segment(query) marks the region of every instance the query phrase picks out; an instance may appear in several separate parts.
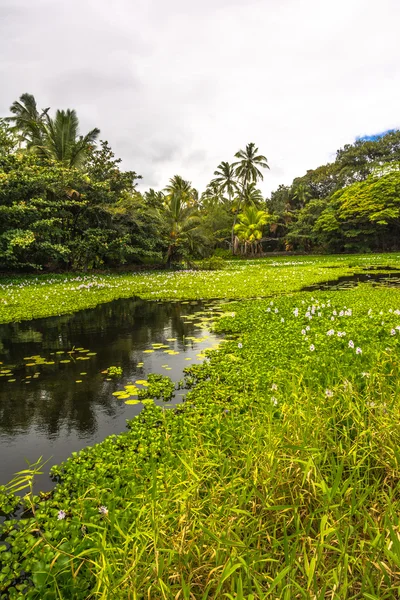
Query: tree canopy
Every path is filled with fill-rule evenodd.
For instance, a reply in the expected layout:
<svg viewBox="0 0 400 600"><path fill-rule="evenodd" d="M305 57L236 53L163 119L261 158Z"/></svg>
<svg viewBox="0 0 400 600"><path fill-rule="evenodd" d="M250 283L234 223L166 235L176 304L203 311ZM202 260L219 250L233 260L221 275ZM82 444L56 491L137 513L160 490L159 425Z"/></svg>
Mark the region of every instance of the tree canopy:
<svg viewBox="0 0 400 600"><path fill-rule="evenodd" d="M96 127L81 134L78 115L74 109L40 108L33 94L25 93L10 106L10 114L0 119L0 270L80 269L103 268L134 264L171 264L182 260L191 261L225 250L227 254L256 254L273 251L335 252L389 250L399 250L400 198L400 131L392 131L375 139L360 139L339 149L333 162L309 170L290 184L281 185L266 199L258 187L270 165L253 141L235 152L231 160L220 160L203 192L199 191L181 174L173 176L163 189L139 191L138 186L141 176L134 171L125 170L106 140L99 140L100 130Z"/></svg>

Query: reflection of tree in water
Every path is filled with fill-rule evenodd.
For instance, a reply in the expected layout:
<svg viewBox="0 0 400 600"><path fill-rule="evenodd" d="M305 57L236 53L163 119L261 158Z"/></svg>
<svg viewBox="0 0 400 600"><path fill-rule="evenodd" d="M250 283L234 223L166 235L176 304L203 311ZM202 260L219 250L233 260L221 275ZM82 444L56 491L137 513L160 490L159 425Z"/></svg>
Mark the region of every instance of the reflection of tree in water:
<svg viewBox="0 0 400 600"><path fill-rule="evenodd" d="M33 426L51 438L56 437L61 428L81 434L93 434L97 428L96 415L99 410L111 418L124 410L124 405L118 405L99 372L112 364L120 364L125 370L131 370L145 348L168 337L182 338L183 334L192 335L193 325L183 325L182 316L199 310L199 306L183 305L176 303L147 302L135 299L122 299L73 314L55 318L39 319L31 322L0 325L0 346L4 346L0 358L5 364L20 365L15 370L16 383L12 384L0 380L0 431L9 435L26 431ZM20 380L26 375L23 358L37 354L50 359L50 353L70 349L74 347L83 347L97 353L89 360L61 364L57 361L68 356L51 357L57 364L40 367L41 376L27 385ZM88 376L80 376L80 372L86 372ZM75 383L82 378L82 384Z"/></svg>

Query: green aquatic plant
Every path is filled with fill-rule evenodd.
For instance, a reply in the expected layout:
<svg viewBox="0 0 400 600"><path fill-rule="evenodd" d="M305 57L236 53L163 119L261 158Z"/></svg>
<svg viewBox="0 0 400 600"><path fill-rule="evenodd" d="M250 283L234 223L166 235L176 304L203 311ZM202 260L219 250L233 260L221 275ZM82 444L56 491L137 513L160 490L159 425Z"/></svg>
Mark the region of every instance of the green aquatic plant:
<svg viewBox="0 0 400 600"><path fill-rule="evenodd" d="M123 369L121 367L115 366L111 366L106 370L106 374L110 377L117 378L121 377L123 373Z"/></svg>

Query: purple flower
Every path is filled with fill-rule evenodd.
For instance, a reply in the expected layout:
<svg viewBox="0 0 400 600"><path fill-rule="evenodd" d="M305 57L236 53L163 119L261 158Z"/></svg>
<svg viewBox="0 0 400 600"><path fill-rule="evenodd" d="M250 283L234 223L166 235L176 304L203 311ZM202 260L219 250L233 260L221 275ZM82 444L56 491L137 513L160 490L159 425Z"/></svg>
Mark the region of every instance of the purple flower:
<svg viewBox="0 0 400 600"><path fill-rule="evenodd" d="M66 512L62 510L60 510L57 515L57 519L60 520L62 520L66 518Z"/></svg>

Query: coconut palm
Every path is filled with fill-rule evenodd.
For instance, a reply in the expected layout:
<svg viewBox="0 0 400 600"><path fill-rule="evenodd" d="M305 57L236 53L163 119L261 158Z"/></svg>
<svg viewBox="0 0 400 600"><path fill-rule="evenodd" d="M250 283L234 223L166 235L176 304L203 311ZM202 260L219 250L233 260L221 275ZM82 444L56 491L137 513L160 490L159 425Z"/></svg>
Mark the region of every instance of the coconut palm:
<svg viewBox="0 0 400 600"><path fill-rule="evenodd" d="M182 196L182 202L193 205L197 203L198 199L198 191L194 189L189 181L185 180L179 175L176 175L170 179L170 183L165 187L165 192L167 196L180 192Z"/></svg>
<svg viewBox="0 0 400 600"><path fill-rule="evenodd" d="M197 201L198 191L191 187L191 183L176 175L171 179L169 184L165 187L165 196L162 209L156 212L159 221L163 226L165 232L168 245L166 261L168 265L178 256L188 250L194 250L197 243L200 243L202 238L200 230L201 220L197 211Z"/></svg>
<svg viewBox="0 0 400 600"><path fill-rule="evenodd" d="M95 143L100 131L96 127L84 136L79 135L79 121L75 110L57 110L54 120L46 114L45 122L43 126L43 137L41 142L35 145L37 151L47 157L62 163L68 167L82 167L90 147Z"/></svg>
<svg viewBox="0 0 400 600"><path fill-rule="evenodd" d="M235 213L232 229L232 253L235 254L234 243L233 245L235 227L236 225L237 214L245 203L246 192L248 185L252 183L256 184L257 180L263 180L262 168L269 168L267 158L263 155L259 154L258 146L257 148L253 142L248 144L247 143L245 150L239 150L235 155L239 160L234 163L233 164L236 176L240 182L240 195L236 215Z"/></svg>
<svg viewBox="0 0 400 600"><path fill-rule="evenodd" d="M43 133L43 126L48 112L50 108L43 109L39 112L36 101L33 95L25 93L20 96L19 101L15 101L11 106L9 111L14 115L5 119L14 124L12 129L18 136L20 144L25 143L28 149L42 142Z"/></svg>
<svg viewBox="0 0 400 600"><path fill-rule="evenodd" d="M248 183L263 180L263 174L260 169L265 168L269 169L267 159L264 155L258 154L258 146L257 148L253 142L246 145L245 150L239 150L235 155L239 160L232 164L235 168L235 174L241 181L243 189L245 188Z"/></svg>
<svg viewBox="0 0 400 600"><path fill-rule="evenodd" d="M238 184L235 172L235 168L233 164L223 161L218 165L217 169L214 173L215 177L211 183L217 185L222 193L227 193L229 201L231 202L233 196L238 188Z"/></svg>
<svg viewBox="0 0 400 600"><path fill-rule="evenodd" d="M243 192L242 202L243 207L250 206L257 206L260 204L265 202L264 198L261 191L256 187L256 183L252 182L247 185Z"/></svg>
<svg viewBox="0 0 400 600"><path fill-rule="evenodd" d="M260 210L255 206L247 206L238 216L239 221L235 226L235 233L237 236L238 240L244 247L244 251L246 254L249 247L252 254L256 253L259 246L259 243L262 238L264 226L266 225L269 220L270 216L266 211Z"/></svg>

